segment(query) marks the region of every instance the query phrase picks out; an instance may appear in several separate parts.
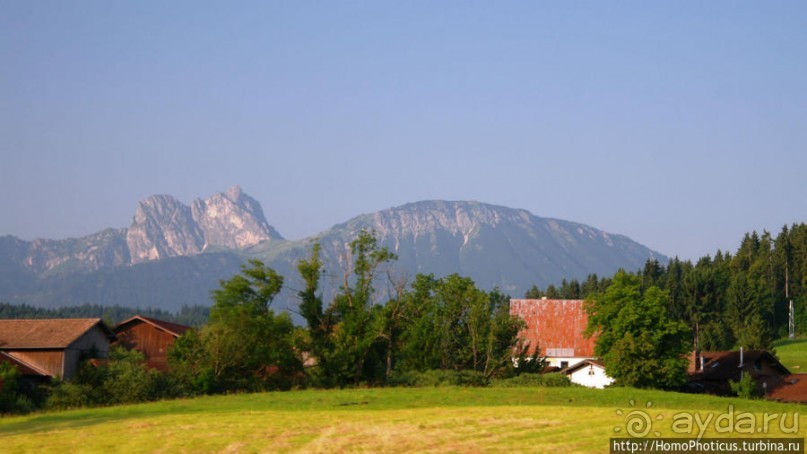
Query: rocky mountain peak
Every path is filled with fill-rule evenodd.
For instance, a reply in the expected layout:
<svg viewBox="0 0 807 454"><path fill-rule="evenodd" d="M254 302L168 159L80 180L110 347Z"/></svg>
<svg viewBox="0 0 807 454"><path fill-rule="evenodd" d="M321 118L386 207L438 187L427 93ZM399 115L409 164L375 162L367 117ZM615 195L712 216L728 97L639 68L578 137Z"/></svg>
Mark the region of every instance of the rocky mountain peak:
<svg viewBox="0 0 807 454"><path fill-rule="evenodd" d="M223 195L233 202L238 203L241 198L246 195L242 192L242 188L238 185L233 185L224 192Z"/></svg>
<svg viewBox="0 0 807 454"><path fill-rule="evenodd" d="M223 193L218 193L205 200L196 199L190 207L167 195L156 195L139 202L132 224L127 233L127 243L131 252L131 263L137 263L161 259L169 257L193 255L203 252L211 247L234 248L243 248L255 245L263 241L282 238L266 221L261 206L256 200L244 193L239 186L233 186Z"/></svg>
<svg viewBox="0 0 807 454"><path fill-rule="evenodd" d="M128 230L126 238L131 255L132 264L171 257L198 254L204 249L204 234L194 220L190 208L169 195L156 195L139 202L132 224Z"/></svg>
<svg viewBox="0 0 807 454"><path fill-rule="evenodd" d="M216 246L231 248L243 248L255 245L266 240L282 240L282 236L273 228L269 225L265 218L260 203L244 193L239 186L233 186L223 193L218 193L205 200L195 200L192 205L192 216L204 233L205 247Z"/></svg>

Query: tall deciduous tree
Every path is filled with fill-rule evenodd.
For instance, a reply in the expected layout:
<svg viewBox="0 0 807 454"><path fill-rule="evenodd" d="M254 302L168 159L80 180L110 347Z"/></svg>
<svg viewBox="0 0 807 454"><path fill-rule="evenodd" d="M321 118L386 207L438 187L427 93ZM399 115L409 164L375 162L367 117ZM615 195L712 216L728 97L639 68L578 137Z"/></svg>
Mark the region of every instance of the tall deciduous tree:
<svg viewBox="0 0 807 454"><path fill-rule="evenodd" d="M210 379L204 384L205 391L224 391L234 389L256 390L263 389L289 388L302 369L302 363L293 348L294 325L287 313L276 315L270 308L273 300L282 288L283 278L258 260L251 260L248 265L243 265L241 274L221 283L221 287L212 292L214 303L211 309L210 323L202 330L198 339L189 338L187 342L179 342L181 349L173 353L173 363L191 367Z"/></svg>
<svg viewBox="0 0 807 454"><path fill-rule="evenodd" d="M362 229L355 240L351 242L351 258L345 262L352 264L352 274L350 269L345 270L343 283L338 294L328 309L327 314L336 324L330 337L331 341L330 361L334 363L333 370L337 373L336 382L341 386L350 383L357 385L363 380L374 379L375 365L368 363L375 344L382 338L385 328L385 323L380 307L375 307L374 294L374 283L375 275L380 266L398 258L386 248L379 247L376 238L368 231Z"/></svg>
<svg viewBox="0 0 807 454"><path fill-rule="evenodd" d="M686 382L687 355L692 346L690 331L685 323L672 320L667 316L668 294L654 285L641 292L641 278L621 271L614 276L613 282L605 292L587 303L586 308L589 314L588 334L599 333L594 352L603 358L607 373L620 385L648 388L673 388Z"/></svg>

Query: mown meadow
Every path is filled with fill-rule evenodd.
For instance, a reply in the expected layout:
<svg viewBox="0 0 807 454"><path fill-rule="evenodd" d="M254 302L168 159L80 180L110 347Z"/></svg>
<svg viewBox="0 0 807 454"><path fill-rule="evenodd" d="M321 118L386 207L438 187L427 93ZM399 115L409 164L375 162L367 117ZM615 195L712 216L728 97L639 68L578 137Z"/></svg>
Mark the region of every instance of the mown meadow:
<svg viewBox="0 0 807 454"><path fill-rule="evenodd" d="M432 387L428 388L386 388L335 390L312 390L215 396L133 405L34 414L0 419L0 444L3 452L434 452L608 452L610 437L625 436L636 411L646 414L651 427L631 426L634 431L646 431L646 437L697 437L697 424L689 434L672 423L696 417L710 421L704 437L804 436L806 406L758 400L747 400L623 388L596 390L576 387L560 388L538 387L510 388ZM731 430L719 432L714 422L722 414L724 424L731 417ZM779 415L765 428L763 415ZM751 435L747 425L749 416L756 422Z"/></svg>

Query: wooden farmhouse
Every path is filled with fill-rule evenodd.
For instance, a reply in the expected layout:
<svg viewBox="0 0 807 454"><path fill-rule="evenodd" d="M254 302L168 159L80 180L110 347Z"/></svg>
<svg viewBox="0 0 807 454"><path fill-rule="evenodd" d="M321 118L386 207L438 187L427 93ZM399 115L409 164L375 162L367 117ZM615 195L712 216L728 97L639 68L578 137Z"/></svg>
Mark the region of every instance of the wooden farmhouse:
<svg viewBox="0 0 807 454"><path fill-rule="evenodd" d="M761 350L744 350L738 351L700 352L690 370L690 382L687 387L687 391L727 396L733 395L730 384L731 381L739 381L743 375L750 375L756 384L757 392L761 395L767 395L776 388L784 385L790 373L771 353Z"/></svg>
<svg viewBox="0 0 807 454"><path fill-rule="evenodd" d="M91 355L104 358L109 351L111 342L116 338L113 333L99 317L88 319L39 319L17 320L0 320L0 361L15 364L24 376L54 377L66 380L72 379L79 370L80 362Z"/></svg>
<svg viewBox="0 0 807 454"><path fill-rule="evenodd" d="M177 338L191 328L186 326L137 315L118 324L114 329L118 340L117 344L129 349L137 350L145 355L147 367L163 371L167 369L167 352Z"/></svg>
<svg viewBox="0 0 807 454"><path fill-rule="evenodd" d="M587 359L595 359L594 348L596 340L595 335L587 339L583 334L587 326L588 316L584 309L584 300L561 300L545 299L510 299L510 314L521 318L526 322L526 326L519 334L519 340L528 346L528 355L532 355L536 349L540 347L540 355L546 357L550 367L565 369Z"/></svg>

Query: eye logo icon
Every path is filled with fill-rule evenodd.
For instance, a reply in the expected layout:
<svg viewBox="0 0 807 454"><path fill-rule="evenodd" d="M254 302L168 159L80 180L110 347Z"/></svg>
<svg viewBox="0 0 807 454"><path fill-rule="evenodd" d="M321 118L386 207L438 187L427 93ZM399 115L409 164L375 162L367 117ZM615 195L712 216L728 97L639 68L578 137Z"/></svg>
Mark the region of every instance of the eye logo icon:
<svg viewBox="0 0 807 454"><path fill-rule="evenodd" d="M625 414L622 409L618 409L615 413L619 416L624 415L625 424L624 428L626 433L632 437L639 438L643 438L650 434L653 428L653 419L647 411L643 410L633 410ZM620 433L624 429L620 426L615 426L613 432ZM648 410L652 406L652 402L648 401L645 406ZM660 437L661 433L657 431L653 431L654 437ZM659 420L663 419L663 415L657 415L654 419ZM629 401L631 407L635 407L635 400Z"/></svg>

